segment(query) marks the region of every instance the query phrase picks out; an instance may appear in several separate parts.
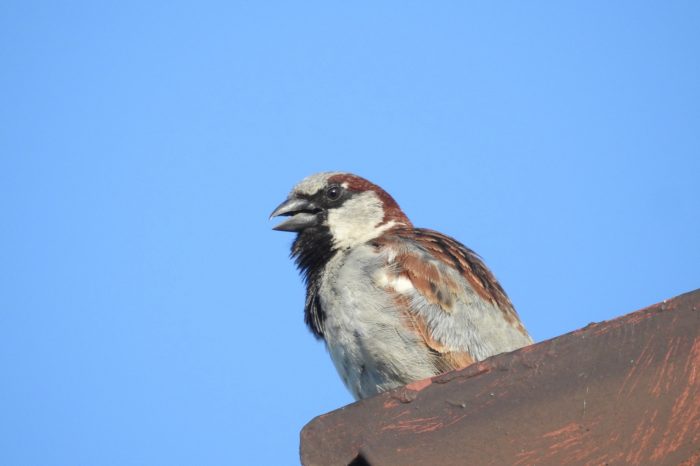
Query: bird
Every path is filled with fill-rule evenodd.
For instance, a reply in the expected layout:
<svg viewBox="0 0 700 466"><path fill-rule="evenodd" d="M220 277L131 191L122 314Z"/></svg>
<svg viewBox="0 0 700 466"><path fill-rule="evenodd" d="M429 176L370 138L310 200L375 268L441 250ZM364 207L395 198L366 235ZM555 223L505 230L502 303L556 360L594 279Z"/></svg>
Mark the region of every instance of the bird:
<svg viewBox="0 0 700 466"><path fill-rule="evenodd" d="M287 217L274 230L297 233L290 250L305 284L304 321L314 336L323 341L340 377L355 399L359 400L414 382L467 366L496 354L512 351L533 343L530 336L501 285L476 253L451 237L433 230L415 227L391 195L377 185L355 174L344 172L322 172L308 176L295 185L288 196L269 217Z"/></svg>

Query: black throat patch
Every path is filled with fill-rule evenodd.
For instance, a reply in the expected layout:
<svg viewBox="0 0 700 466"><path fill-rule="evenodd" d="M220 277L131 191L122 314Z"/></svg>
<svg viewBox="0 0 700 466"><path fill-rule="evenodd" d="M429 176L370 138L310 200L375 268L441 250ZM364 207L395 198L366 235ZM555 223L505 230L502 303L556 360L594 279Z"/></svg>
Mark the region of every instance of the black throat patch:
<svg viewBox="0 0 700 466"><path fill-rule="evenodd" d="M312 228L308 228L298 234L292 246L291 255L303 276L307 289L304 313L304 321L316 338L323 339L323 327L325 319L325 314L318 295L321 282L321 275L324 268L337 251L333 246L332 236L327 226L319 226Z"/></svg>

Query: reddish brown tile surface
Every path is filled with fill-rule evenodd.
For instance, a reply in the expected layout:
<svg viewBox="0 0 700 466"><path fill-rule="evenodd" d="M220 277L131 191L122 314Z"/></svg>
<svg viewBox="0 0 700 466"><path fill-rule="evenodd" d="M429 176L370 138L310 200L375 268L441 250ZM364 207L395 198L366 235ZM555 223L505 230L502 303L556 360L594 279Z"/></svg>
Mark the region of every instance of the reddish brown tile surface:
<svg viewBox="0 0 700 466"><path fill-rule="evenodd" d="M522 465L700 465L700 289L611 321L590 325L583 329L507 354L497 356L471 366L362 401L314 419L301 432L301 457L304 465Z"/></svg>

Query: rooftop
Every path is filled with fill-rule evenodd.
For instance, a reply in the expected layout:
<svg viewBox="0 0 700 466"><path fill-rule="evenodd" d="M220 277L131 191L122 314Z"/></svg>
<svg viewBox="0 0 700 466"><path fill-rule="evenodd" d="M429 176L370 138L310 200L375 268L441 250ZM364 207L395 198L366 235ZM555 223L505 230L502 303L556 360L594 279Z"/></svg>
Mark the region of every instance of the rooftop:
<svg viewBox="0 0 700 466"><path fill-rule="evenodd" d="M425 380L347 406L316 418L304 427L301 434L301 457L303 465L382 465L592 465L613 464L700 465L700 289L612 320L589 325L582 329L509 353L496 356L462 369Z"/></svg>

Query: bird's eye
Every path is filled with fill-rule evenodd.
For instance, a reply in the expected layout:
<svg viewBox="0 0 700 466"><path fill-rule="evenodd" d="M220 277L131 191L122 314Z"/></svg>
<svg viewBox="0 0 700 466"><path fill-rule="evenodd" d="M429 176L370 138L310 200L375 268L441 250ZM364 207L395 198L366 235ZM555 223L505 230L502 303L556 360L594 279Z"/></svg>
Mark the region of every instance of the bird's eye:
<svg viewBox="0 0 700 466"><path fill-rule="evenodd" d="M332 201L338 200L340 198L342 191L340 186L334 185L335 186L331 186L327 189L325 194L327 198L328 199Z"/></svg>

